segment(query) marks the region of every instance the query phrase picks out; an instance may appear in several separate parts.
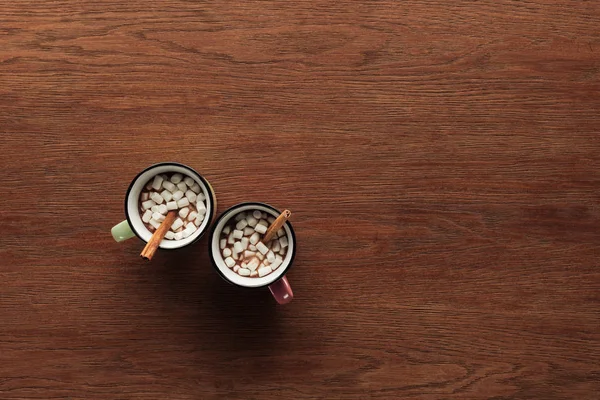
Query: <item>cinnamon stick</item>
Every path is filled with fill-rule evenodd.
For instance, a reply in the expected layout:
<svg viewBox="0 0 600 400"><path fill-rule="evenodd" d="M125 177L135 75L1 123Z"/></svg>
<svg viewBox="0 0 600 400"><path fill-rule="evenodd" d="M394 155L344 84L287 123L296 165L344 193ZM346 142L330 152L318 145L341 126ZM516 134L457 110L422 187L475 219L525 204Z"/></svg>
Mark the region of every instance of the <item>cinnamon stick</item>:
<svg viewBox="0 0 600 400"><path fill-rule="evenodd" d="M175 220L177 216L177 210L172 210L167 213L164 221L160 225L155 231L150 239L142 251L140 256L146 260L151 260L153 256L157 250L161 242Z"/></svg>
<svg viewBox="0 0 600 400"><path fill-rule="evenodd" d="M289 219L291 215L291 211L285 209L268 228L263 237L262 242L266 243L271 240L276 233L285 223Z"/></svg>

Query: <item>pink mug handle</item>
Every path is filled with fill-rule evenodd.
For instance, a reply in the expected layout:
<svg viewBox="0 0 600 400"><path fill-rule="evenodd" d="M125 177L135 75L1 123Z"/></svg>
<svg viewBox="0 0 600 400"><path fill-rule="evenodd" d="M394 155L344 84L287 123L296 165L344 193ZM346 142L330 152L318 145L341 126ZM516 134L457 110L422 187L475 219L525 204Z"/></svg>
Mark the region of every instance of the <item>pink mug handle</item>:
<svg viewBox="0 0 600 400"><path fill-rule="evenodd" d="M269 286L269 289L277 302L282 305L290 302L293 298L293 293L290 284L285 276L280 279Z"/></svg>

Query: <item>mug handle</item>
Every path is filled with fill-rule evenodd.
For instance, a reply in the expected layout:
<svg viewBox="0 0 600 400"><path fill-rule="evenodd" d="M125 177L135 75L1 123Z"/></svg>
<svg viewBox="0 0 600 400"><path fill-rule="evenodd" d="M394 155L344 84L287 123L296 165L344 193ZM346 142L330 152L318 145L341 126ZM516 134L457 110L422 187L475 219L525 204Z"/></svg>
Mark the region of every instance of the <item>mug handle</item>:
<svg viewBox="0 0 600 400"><path fill-rule="evenodd" d="M269 286L269 289L277 302L282 305L290 302L293 298L293 292L289 283L285 276L280 279Z"/></svg>
<svg viewBox="0 0 600 400"><path fill-rule="evenodd" d="M127 220L124 220L112 228L111 231L113 237L116 242L121 242L129 239L135 236L135 234L131 228Z"/></svg>

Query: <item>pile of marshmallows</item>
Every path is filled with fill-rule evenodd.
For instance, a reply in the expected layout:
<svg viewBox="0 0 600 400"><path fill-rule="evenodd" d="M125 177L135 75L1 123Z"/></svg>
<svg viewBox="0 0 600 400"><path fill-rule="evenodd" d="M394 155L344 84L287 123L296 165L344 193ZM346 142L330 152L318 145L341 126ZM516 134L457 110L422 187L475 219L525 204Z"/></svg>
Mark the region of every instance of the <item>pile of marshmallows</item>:
<svg viewBox="0 0 600 400"><path fill-rule="evenodd" d="M225 264L240 276L262 277L276 270L282 263L288 247L288 240L285 230L281 228L270 242L266 244L261 240L269 225L276 220L272 217L268 217L266 213L256 210L251 213L242 212L236 215L232 224L225 227L222 231L222 238L219 243Z"/></svg>
<svg viewBox="0 0 600 400"><path fill-rule="evenodd" d="M164 237L168 240L179 240L189 237L198 229L205 217L206 211L206 198L199 185L190 177L175 172L170 179L164 174L157 175L150 180L140 195L142 220L151 232L158 228L169 210L178 210L179 217L174 221L170 229Z"/></svg>

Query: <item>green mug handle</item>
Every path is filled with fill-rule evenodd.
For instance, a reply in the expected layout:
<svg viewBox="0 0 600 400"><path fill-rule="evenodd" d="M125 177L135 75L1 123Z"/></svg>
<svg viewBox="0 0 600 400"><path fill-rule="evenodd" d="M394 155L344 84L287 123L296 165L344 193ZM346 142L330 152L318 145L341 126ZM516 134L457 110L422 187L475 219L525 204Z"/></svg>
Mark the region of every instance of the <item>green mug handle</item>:
<svg viewBox="0 0 600 400"><path fill-rule="evenodd" d="M135 234L132 229L127 220L124 220L112 228L111 231L113 237L116 242L121 242L129 239L135 236Z"/></svg>

